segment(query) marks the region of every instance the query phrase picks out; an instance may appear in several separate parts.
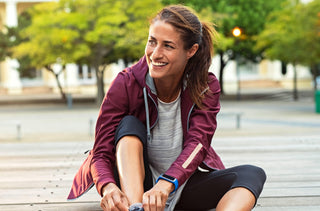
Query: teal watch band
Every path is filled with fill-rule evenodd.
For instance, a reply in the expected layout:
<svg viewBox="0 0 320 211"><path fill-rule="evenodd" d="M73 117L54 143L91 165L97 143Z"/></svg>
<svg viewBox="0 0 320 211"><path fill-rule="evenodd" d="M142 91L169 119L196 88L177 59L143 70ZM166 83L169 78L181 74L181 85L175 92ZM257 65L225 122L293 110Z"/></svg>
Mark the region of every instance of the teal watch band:
<svg viewBox="0 0 320 211"><path fill-rule="evenodd" d="M165 174L161 174L156 181L156 184L160 179L165 180L172 183L172 185L173 183L175 188L174 189L170 194L174 193L178 188L178 180L175 178L171 176Z"/></svg>

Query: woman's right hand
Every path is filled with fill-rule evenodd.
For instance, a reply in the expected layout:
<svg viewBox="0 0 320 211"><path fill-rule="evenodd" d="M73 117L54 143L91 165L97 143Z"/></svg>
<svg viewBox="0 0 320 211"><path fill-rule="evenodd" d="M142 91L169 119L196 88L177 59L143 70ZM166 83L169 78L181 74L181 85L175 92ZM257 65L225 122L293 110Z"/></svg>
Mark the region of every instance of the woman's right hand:
<svg viewBox="0 0 320 211"><path fill-rule="evenodd" d="M104 186L102 190L103 194L100 205L103 210L106 211L128 211L129 205L129 201L126 195L113 183L108 183L108 184Z"/></svg>

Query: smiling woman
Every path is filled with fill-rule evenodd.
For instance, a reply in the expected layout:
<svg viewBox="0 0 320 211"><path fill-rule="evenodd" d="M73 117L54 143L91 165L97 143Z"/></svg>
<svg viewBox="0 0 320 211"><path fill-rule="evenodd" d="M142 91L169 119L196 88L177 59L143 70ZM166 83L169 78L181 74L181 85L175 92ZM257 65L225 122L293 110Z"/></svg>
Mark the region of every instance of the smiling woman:
<svg viewBox="0 0 320 211"><path fill-rule="evenodd" d="M201 107L203 97L202 93L207 87L206 81L208 81L208 68L210 67L213 54L213 37L216 33L211 23L201 22L199 21L198 17L187 8L180 6L172 6L164 9L150 22L149 39L152 35L151 32L167 36L168 40L164 40L164 44L169 45L166 47L176 49L175 53L177 57L181 56L179 65L182 70L182 77L178 77L176 81L181 82L183 77L190 89L190 94L192 99L198 107ZM147 44L146 51L147 60L148 59L150 52ZM163 31L162 31L159 27L163 27ZM150 40L155 44L153 41L154 37ZM167 26L163 26L164 22ZM158 29L158 33L154 31ZM164 30L170 30L168 31L164 32ZM179 70L175 71L179 73Z"/></svg>
<svg viewBox="0 0 320 211"><path fill-rule="evenodd" d="M195 43L190 49L185 49L184 44L180 37L180 34L172 25L161 20L158 20L150 26L149 34L149 38L148 42L146 46L145 53L147 61L149 68L149 73L151 77L152 77L157 88L157 92L158 98L166 102L170 102L177 98L177 97L180 92L181 84L181 80L183 76L186 65L189 59L195 54L198 49L199 45Z"/></svg>
<svg viewBox="0 0 320 211"><path fill-rule="evenodd" d="M217 126L216 116L220 109L220 104L219 100L220 92L219 82L213 74L208 72L213 52L213 45L212 36L215 30L207 24L199 21L198 17L187 7L176 5L163 8L150 23L149 34L145 50L145 56L136 64L126 69L117 76L104 99L97 122L94 148L76 176L69 198L75 198L82 194L94 183L102 197L101 206L105 211L112 210L143 210L170 211L175 209L190 210L207 210L213 208L217 210L251 210L255 204L262 190L266 177L264 171L259 167L248 165L238 166L226 169L221 160L211 146L211 142Z"/></svg>

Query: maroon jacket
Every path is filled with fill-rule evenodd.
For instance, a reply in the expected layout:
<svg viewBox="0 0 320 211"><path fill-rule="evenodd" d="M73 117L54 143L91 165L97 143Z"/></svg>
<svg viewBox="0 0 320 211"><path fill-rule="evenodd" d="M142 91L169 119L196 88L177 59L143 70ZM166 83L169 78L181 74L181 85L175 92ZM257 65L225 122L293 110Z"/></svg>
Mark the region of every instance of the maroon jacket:
<svg viewBox="0 0 320 211"><path fill-rule="evenodd" d="M113 172L115 165L115 152L114 139L115 131L119 123L124 116L129 115L135 116L139 119L146 125L146 113L145 109L143 89L146 88L148 97L149 116L151 129L156 125L158 120L157 99L153 82L148 74L148 65L144 56L137 64L120 72L113 82L101 106L99 115L96 126L95 142L94 147L74 178L73 185L69 195L67 199L73 199L79 197L95 184L98 192L102 196L102 187L111 182L115 183ZM181 116L184 142L182 151L176 160L165 173L178 179L179 186L187 180L199 166L205 169L211 170L216 169L224 169L223 163L211 146L211 141L216 128L216 116L220 109L219 97L220 95L220 88L217 78L210 72L208 85L211 93L205 95L203 102L204 109L198 109L192 101L189 95L189 91L187 87L181 92Z"/></svg>

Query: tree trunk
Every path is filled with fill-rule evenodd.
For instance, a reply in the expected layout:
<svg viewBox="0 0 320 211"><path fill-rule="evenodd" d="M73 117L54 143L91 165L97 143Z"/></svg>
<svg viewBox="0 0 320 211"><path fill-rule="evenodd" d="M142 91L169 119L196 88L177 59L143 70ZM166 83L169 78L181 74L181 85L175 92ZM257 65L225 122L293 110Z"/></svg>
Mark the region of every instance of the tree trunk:
<svg viewBox="0 0 320 211"><path fill-rule="evenodd" d="M56 74L54 73L57 83L61 96L63 101L66 101L66 94L64 92L58 77L59 77L59 74Z"/></svg>
<svg viewBox="0 0 320 211"><path fill-rule="evenodd" d="M220 58L220 65L219 80L221 92L221 96L222 95L226 94L224 92L224 90L223 76L225 65L226 67L226 64L223 59L223 52L219 52Z"/></svg>
<svg viewBox="0 0 320 211"><path fill-rule="evenodd" d="M62 86L59 80L59 76L63 71L63 69L56 74L50 66L45 66L46 69L54 75L57 83L57 85L59 89L59 91L61 95L62 100L65 101L66 101L66 95L63 90Z"/></svg>
<svg viewBox="0 0 320 211"><path fill-rule="evenodd" d="M103 70L100 70L98 66L96 66L95 69L97 84L97 94L96 101L97 105L99 105L100 106L102 102L105 95L104 86L104 67Z"/></svg>
<svg viewBox="0 0 320 211"><path fill-rule="evenodd" d="M297 83L297 71L295 63L294 65L293 63L294 71L293 86L294 86L293 89L293 98L296 102L298 100L298 96Z"/></svg>
<svg viewBox="0 0 320 211"><path fill-rule="evenodd" d="M320 65L311 65L311 67L310 67L313 78L314 85L315 86L313 87L315 92L317 89L317 80L316 80L319 75L320 77Z"/></svg>

